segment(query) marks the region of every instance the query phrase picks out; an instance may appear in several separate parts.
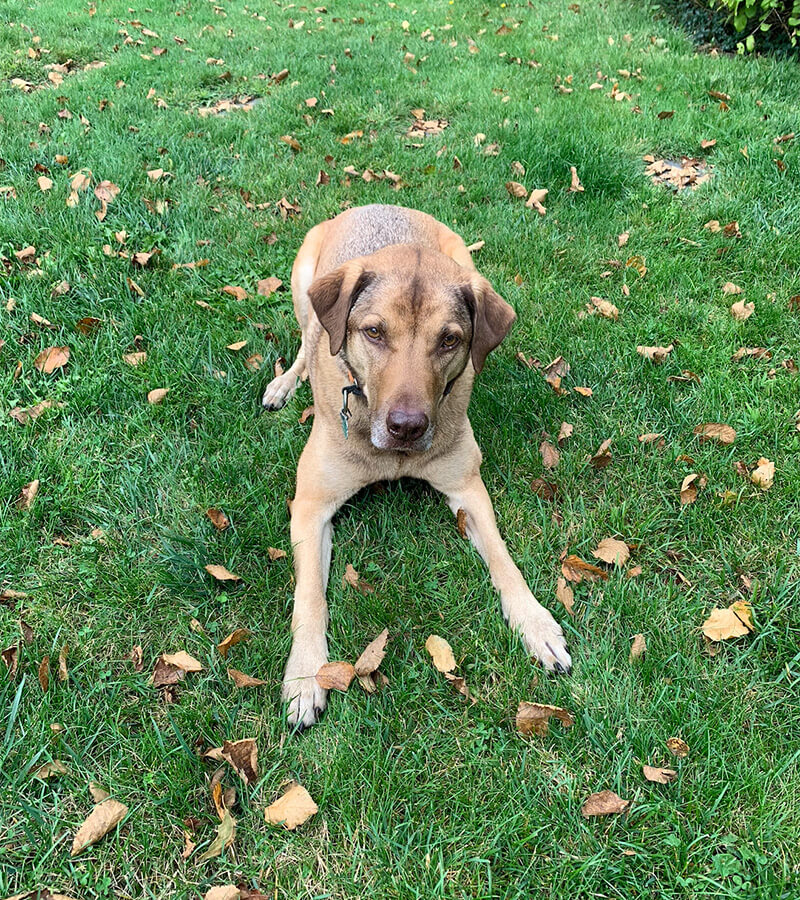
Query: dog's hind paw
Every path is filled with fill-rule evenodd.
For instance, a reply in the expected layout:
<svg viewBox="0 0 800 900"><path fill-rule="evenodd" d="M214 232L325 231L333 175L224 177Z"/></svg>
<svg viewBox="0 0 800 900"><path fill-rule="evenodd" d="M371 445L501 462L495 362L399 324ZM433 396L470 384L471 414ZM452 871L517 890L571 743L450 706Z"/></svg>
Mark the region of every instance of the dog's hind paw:
<svg viewBox="0 0 800 900"><path fill-rule="evenodd" d="M298 379L290 370L281 375L277 376L270 382L265 391L262 398L262 404L265 409L272 411L281 409L294 394L297 388Z"/></svg>

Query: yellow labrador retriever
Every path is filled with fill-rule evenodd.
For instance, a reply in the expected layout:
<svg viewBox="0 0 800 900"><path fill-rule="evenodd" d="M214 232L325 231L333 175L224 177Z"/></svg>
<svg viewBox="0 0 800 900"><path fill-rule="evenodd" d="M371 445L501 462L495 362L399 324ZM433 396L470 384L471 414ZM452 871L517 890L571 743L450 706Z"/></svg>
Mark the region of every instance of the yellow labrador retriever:
<svg viewBox="0 0 800 900"><path fill-rule="evenodd" d="M266 409L280 409L294 393L299 380L310 377L315 413L311 434L299 461L291 519L296 578L292 624L293 642L282 686L290 724L304 728L316 722L328 697L314 676L328 659L326 590L331 556L333 515L349 498L371 482L408 476L426 481L444 494L453 513L465 510L467 534L487 565L509 626L518 631L528 651L548 669L566 673L572 665L560 625L535 599L499 534L491 502L479 470L482 458L466 413L475 374L481 371L488 353L504 339L515 318L513 310L477 271L462 239L440 222L419 211L386 205L372 205L349 210L309 230L295 260L291 282L295 312L303 333L295 363L269 384L262 399Z"/></svg>

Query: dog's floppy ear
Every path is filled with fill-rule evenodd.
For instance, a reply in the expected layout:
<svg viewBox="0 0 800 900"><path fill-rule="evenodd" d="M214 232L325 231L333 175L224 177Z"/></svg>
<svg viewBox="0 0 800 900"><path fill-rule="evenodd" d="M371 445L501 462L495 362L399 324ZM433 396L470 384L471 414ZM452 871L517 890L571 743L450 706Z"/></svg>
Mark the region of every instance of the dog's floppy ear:
<svg viewBox="0 0 800 900"><path fill-rule="evenodd" d="M365 270L360 263L349 262L314 281L309 289L309 296L313 309L329 336L331 354L336 356L342 348L346 335L348 318L353 306L361 293L375 278L375 273Z"/></svg>
<svg viewBox="0 0 800 900"><path fill-rule="evenodd" d="M488 281L481 276L476 276L469 284L462 287L462 293L472 316L473 330L471 349L471 356L474 369L478 374L482 369L486 358L490 351L499 345L507 335L516 317L515 313L511 306L494 291Z"/></svg>

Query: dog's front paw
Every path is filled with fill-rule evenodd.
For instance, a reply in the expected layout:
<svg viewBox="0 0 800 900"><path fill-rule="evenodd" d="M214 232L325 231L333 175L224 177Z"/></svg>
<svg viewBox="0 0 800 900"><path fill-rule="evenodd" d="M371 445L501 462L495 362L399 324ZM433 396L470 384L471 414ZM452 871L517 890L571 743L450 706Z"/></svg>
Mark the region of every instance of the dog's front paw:
<svg viewBox="0 0 800 900"><path fill-rule="evenodd" d="M270 382L265 391L262 398L262 404L265 409L272 411L281 409L294 394L296 390L298 381L297 377L290 371L276 377Z"/></svg>
<svg viewBox="0 0 800 900"><path fill-rule="evenodd" d="M287 722L301 731L317 722L326 706L328 691L320 687L314 676L327 661L327 650L313 651L294 645L292 649L285 673L282 688L282 700L288 704Z"/></svg>
<svg viewBox="0 0 800 900"><path fill-rule="evenodd" d="M509 615L509 625L519 633L528 652L534 657L548 670L562 674L566 674L570 671L572 663L561 626L547 610L540 606L536 600L531 597L532 604L518 616Z"/></svg>

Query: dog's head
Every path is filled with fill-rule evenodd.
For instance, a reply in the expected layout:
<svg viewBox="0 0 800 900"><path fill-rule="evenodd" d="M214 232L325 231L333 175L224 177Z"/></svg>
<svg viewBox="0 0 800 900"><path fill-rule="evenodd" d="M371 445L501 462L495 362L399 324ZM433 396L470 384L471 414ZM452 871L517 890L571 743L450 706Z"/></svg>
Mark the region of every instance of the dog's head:
<svg viewBox="0 0 800 900"><path fill-rule="evenodd" d="M516 314L483 277L441 253L415 245L393 245L368 256L354 259L314 281L309 291L311 303L330 340L330 351L334 356L344 350L349 365L366 397L369 410L372 445L381 450L422 451L430 447L444 394L451 381L460 375L469 363L479 373L489 352L505 339Z"/></svg>

